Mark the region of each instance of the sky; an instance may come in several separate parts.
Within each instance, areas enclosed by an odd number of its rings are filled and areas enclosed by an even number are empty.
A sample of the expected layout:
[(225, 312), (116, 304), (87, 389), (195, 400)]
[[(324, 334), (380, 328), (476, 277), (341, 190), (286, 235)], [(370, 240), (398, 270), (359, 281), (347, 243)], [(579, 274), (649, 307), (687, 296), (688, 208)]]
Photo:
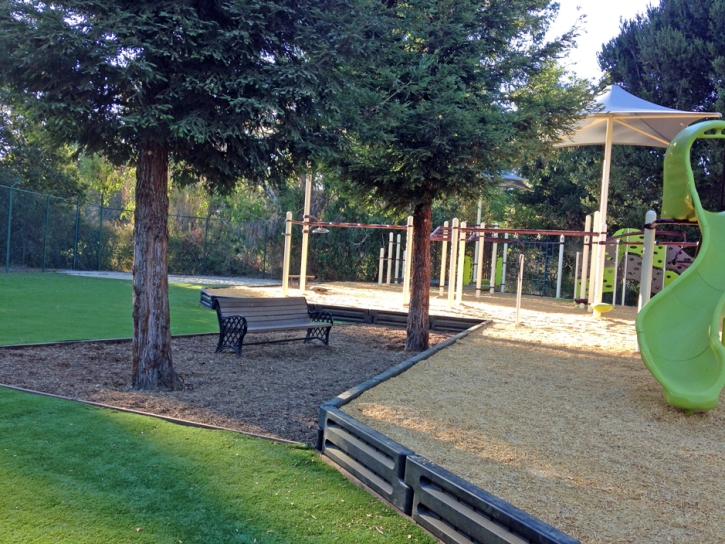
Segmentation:
[(565, 64), (580, 77), (598, 82), (603, 74), (599, 69), (596, 56), (603, 45), (619, 34), (620, 24), (621, 19), (626, 20), (634, 18), (638, 14), (643, 14), (649, 5), (659, 5), (659, 0), (558, 0), (560, 6), (559, 15), (549, 31), (550, 36), (560, 35), (574, 25), (579, 15), (584, 14), (586, 18), (581, 26), (581, 34), (577, 40), (577, 49), (571, 51), (568, 60)]

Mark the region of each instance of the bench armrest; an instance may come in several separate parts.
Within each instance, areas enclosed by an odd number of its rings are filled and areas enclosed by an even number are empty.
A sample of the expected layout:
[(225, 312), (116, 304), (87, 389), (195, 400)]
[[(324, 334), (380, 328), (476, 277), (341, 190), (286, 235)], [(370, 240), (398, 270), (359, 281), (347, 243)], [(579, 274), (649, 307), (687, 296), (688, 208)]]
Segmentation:
[(312, 310), (308, 309), (308, 314), (312, 322), (321, 322), (333, 324), (333, 319), (332, 315), (329, 311), (321, 310)]

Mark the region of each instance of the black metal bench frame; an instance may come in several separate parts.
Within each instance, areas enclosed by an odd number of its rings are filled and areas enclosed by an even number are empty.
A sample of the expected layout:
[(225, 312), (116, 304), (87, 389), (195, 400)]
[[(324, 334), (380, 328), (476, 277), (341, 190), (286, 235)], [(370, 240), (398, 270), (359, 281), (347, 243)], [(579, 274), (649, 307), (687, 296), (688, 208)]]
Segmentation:
[[(238, 357), (241, 357), (244, 339), (248, 332), (259, 332), (250, 329), (246, 318), (241, 315), (233, 315), (223, 316), (219, 299), (215, 297), (212, 308), (216, 310), (220, 329), (219, 339), (215, 353), (219, 353), (225, 349), (230, 349), (236, 353)], [(302, 340), (306, 344), (313, 340), (318, 340), (329, 346), (329, 336), (330, 330), (334, 324), (332, 315), (329, 311), (311, 310), (308, 307), (307, 311), (311, 326), (307, 328), (307, 333), (305, 337), (290, 338), (286, 339), (254, 342), (247, 342), (246, 345), (252, 345), (289, 342)], [(296, 330), (304, 327), (295, 326), (287, 328), (281, 327), (272, 332), (287, 330)]]

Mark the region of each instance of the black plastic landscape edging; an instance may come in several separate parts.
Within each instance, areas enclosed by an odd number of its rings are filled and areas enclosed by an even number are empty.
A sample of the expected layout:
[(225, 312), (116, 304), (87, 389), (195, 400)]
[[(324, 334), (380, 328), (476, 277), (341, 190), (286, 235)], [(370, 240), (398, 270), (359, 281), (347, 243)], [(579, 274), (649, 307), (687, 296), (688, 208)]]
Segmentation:
[[(67, 340), (40, 343), (0, 345), (0, 350), (5, 349), (21, 349), (39, 347), (49, 347), (79, 344), (101, 343), (110, 344), (127, 343), (133, 341), (133, 338), (112, 338), (108, 339), (89, 339)], [(218, 336), (219, 332), (210, 332), (206, 333), (190, 333), (186, 334), (172, 335), (172, 339), (181, 338), (187, 338), (205, 336)]]
[(354, 387), (323, 404), (320, 409), (317, 448), (322, 453), (361, 481), (432, 534), (447, 544), (477, 543), (486, 544), (575, 544), (579, 541), (435, 464), (395, 441), (341, 411), (341, 407), (357, 398), (366, 391), (399, 374), (489, 323), (486, 320)]

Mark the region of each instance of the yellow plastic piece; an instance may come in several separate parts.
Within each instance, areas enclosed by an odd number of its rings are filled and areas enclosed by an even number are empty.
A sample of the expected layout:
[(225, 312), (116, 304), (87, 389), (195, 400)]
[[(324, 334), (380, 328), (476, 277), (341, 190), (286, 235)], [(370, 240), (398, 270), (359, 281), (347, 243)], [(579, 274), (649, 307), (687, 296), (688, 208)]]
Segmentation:
[(664, 289), (643, 307), (636, 320), (636, 329), (642, 358), (645, 365), (662, 386), (664, 398), (672, 405), (688, 412), (695, 410), (710, 410), (717, 406), (720, 393), (725, 385), (725, 350), (720, 335), (720, 324), (725, 306), (725, 212), (715, 213), (704, 210), (695, 187), (690, 160), (690, 150), (695, 140), (702, 138), (725, 138), (725, 121), (708, 121), (686, 128), (674, 138), (665, 155), (662, 217), (698, 221), (702, 234), (702, 241), (698, 256), (690, 267), (666, 285)]

